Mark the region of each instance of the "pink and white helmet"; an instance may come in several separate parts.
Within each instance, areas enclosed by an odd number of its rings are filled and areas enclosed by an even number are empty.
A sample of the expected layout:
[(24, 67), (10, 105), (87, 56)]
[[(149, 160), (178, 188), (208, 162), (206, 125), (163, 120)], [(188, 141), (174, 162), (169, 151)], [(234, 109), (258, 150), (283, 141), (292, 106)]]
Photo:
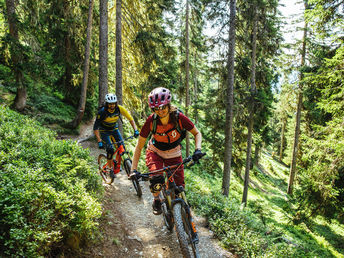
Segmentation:
[(171, 102), (172, 97), (170, 91), (167, 89), (163, 87), (159, 87), (152, 90), (149, 95), (148, 100), (150, 108), (155, 108), (160, 107), (166, 105)]

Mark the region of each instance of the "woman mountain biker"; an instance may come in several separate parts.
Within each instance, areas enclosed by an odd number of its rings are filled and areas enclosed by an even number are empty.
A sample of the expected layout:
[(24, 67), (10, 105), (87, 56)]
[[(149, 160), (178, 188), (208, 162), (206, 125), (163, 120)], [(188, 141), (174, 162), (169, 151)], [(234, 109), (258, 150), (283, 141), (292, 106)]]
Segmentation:
[[(153, 112), (147, 119), (141, 130), (134, 152), (132, 166), (132, 173), (137, 169), (139, 159), (147, 138), (152, 132), (152, 136), (148, 143), (146, 151), (146, 165), (150, 171), (160, 169), (166, 166), (173, 165), (182, 162), (181, 143), (183, 137), (183, 133), (181, 129), (189, 131), (195, 138), (195, 151), (193, 155), (194, 161), (198, 161), (202, 155), (201, 148), (202, 136), (191, 120), (179, 111), (170, 103), (172, 98), (170, 91), (162, 87), (157, 87), (149, 95), (148, 100), (149, 106)], [(163, 175), (159, 175), (150, 178), (150, 189), (154, 197), (153, 205), (153, 213), (157, 215), (161, 214), (161, 202), (159, 198), (159, 194), (162, 185), (165, 181)], [(183, 165), (175, 172), (174, 179), (177, 186), (185, 186), (184, 177), (184, 168)]]
[[(131, 125), (134, 130), (134, 136), (138, 138), (139, 132), (133, 118), (127, 110), (122, 106), (117, 104), (117, 98), (115, 94), (110, 93), (105, 95), (105, 103), (104, 107), (100, 108), (97, 115), (93, 128), (95, 136), (96, 136), (99, 148), (103, 148), (103, 141), (105, 142), (107, 154), (108, 165), (113, 168), (113, 157), (115, 149), (110, 139), (110, 136), (113, 136), (117, 142), (122, 141), (122, 137), (118, 128), (118, 124), (117, 122), (121, 114), (122, 114), (129, 120)], [(111, 170), (109, 175), (114, 178), (114, 173), (119, 172)]]

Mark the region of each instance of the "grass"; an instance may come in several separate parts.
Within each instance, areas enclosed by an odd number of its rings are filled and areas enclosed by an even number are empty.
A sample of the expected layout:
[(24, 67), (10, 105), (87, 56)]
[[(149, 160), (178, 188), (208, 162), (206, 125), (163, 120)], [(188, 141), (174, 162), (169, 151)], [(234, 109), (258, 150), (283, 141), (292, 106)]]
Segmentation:
[[(248, 194), (248, 203), (246, 208), (242, 210), (240, 204), (243, 188), (243, 180), (231, 173), (230, 197), (226, 198), (221, 195), (222, 171), (216, 171), (217, 176), (212, 176), (208, 174), (199, 167), (194, 167), (192, 171), (186, 170), (187, 195), (196, 212), (207, 217), (211, 228), (221, 240), (224, 246), (233, 252), (244, 257), (344, 257), (344, 226), (337, 221), (327, 221), (321, 217), (314, 218), (297, 225), (293, 224), (293, 204), (286, 193), (289, 176), (289, 168), (275, 160), (267, 153), (263, 153), (258, 167), (254, 167), (250, 174), (251, 181)], [(210, 164), (204, 158), (203, 163)], [(210, 168), (213, 174), (215, 168)]]
[[(38, 94), (31, 94), (29, 90), (27, 101), (27, 105), (23, 113), (24, 114), (38, 121), (43, 125), (61, 134), (78, 134), (78, 130), (68, 128), (68, 123), (72, 121), (76, 113), (75, 108), (63, 102), (63, 98), (60, 94), (56, 92), (52, 94), (48, 93), (41, 92)], [(2, 85), (0, 80), (0, 105), (11, 106), (15, 98), (15, 91), (8, 85), (6, 86)]]
[[(288, 168), (278, 162), (266, 153), (263, 152), (261, 164), (263, 168), (269, 168), (265, 172), (263, 178), (264, 183), (268, 186), (265, 193), (260, 191), (254, 190), (249, 192), (249, 199), (265, 203), (267, 208), (271, 210), (267, 219), (267, 224), (271, 227), (277, 228), (293, 241), (297, 243), (310, 252), (315, 249), (323, 250), (325, 256), (328, 254), (335, 257), (344, 257), (344, 226), (340, 224), (336, 221), (330, 222), (321, 217), (318, 217), (310, 220), (307, 224), (303, 223), (297, 226), (292, 225), (291, 221), (290, 206), (289, 199), (286, 193), (288, 178)], [(252, 175), (251, 179), (259, 181), (262, 180), (263, 171), (256, 176)]]

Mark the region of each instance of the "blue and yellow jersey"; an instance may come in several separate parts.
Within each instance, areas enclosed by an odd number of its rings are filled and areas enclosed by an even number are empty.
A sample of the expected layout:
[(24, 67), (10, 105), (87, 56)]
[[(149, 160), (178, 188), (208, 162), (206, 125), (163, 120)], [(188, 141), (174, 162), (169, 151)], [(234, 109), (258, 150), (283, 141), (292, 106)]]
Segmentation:
[(93, 130), (102, 130), (111, 131), (118, 127), (117, 120), (118, 122), (119, 117), (121, 114), (125, 116), (129, 121), (133, 121), (133, 118), (130, 114), (123, 106), (119, 105), (118, 106), (113, 112), (111, 112), (105, 107), (101, 108), (98, 112), (95, 123), (94, 124)]

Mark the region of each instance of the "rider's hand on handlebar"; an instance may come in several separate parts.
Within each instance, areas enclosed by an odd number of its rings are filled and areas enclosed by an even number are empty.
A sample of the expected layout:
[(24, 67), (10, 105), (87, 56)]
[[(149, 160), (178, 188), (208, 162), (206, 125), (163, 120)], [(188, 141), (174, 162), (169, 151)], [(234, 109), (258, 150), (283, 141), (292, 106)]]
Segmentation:
[(192, 156), (192, 160), (193, 158), (194, 163), (199, 163), (199, 159), (202, 158), (203, 154), (200, 149), (196, 149), (193, 154)]
[(99, 149), (103, 149), (104, 147), (103, 142), (98, 142), (98, 147)]
[(132, 170), (134, 171), (131, 171), (130, 175), (128, 177), (129, 180), (133, 179), (135, 176), (136, 178), (136, 176), (138, 172), (137, 170)]
[(139, 132), (140, 131), (136, 130), (134, 132), (134, 136), (136, 139), (139, 135)]

